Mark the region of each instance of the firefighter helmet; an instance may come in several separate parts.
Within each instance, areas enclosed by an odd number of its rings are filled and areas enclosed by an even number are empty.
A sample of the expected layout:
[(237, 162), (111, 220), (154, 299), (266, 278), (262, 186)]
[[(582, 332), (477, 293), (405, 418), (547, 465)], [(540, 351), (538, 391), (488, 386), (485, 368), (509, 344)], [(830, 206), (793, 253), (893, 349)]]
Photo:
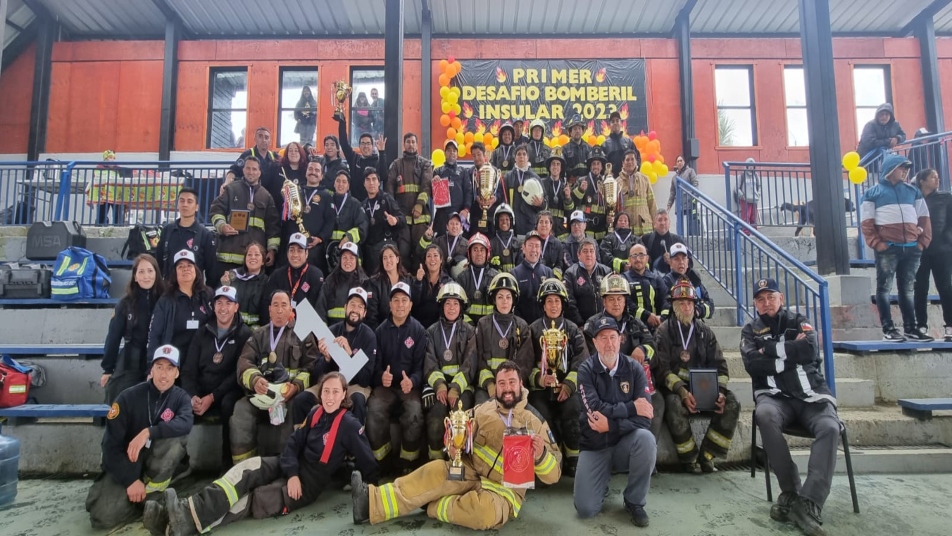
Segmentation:
[(507, 272), (503, 272), (496, 275), (489, 283), (488, 290), (491, 300), (495, 300), (496, 293), (500, 290), (506, 289), (511, 291), (513, 295), (513, 302), (515, 303), (519, 296), (519, 288), (518, 283), (514, 276)]
[(677, 300), (696, 300), (697, 298), (696, 289), (687, 278), (680, 278), (677, 282), (671, 289), (670, 294), (670, 298), (672, 301)]
[(546, 297), (550, 295), (555, 295), (560, 297), (563, 301), (563, 303), (568, 301), (568, 295), (567, 290), (563, 282), (556, 278), (547, 278), (541, 283), (538, 295), (539, 302), (544, 302)]
[(444, 284), (438, 293), (437, 298), (437, 302), (441, 304), (447, 299), (454, 298), (460, 301), (462, 306), (468, 302), (466, 293), (462, 286), (455, 282), (449, 282), (451, 283)]
[(537, 198), (544, 199), (544, 192), (540, 179), (530, 178), (524, 181), (523, 186), (523, 190), (521, 194), (524, 200), (527, 204), (531, 204), (534, 198), (539, 197)]
[(545, 135), (546, 129), (546, 123), (542, 120), (537, 118), (533, 120), (530, 124), (529, 131), (531, 137), (533, 128), (542, 127), (543, 136)]
[(469, 240), (467, 246), (467, 252), (471, 248), (476, 244), (481, 245), (487, 250), (487, 254), (491, 251), (491, 247), (490, 240), (486, 236), (481, 233), (475, 233)]
[(511, 206), (507, 203), (503, 203), (499, 205), (494, 214), (494, 222), (498, 229), (499, 218), (501, 214), (508, 214), (511, 221), (509, 226), (513, 226), (515, 222), (515, 215), (513, 210)]
[(600, 296), (615, 295), (630, 295), (630, 288), (628, 280), (619, 274), (612, 274), (602, 279), (600, 286)]

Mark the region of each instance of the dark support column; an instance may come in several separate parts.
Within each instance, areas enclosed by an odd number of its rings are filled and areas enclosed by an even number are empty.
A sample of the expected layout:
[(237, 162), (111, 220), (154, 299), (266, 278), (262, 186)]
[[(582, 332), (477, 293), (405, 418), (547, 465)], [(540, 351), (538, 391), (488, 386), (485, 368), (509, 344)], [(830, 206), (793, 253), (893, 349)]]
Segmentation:
[(423, 0), (421, 39), (421, 113), (420, 154), (426, 156), (431, 154), (430, 144), (431, 140), (431, 88), (432, 70), (431, 47), (432, 24), (431, 13), (428, 0)]
[[(920, 45), (920, 56), (922, 79), (925, 101), (926, 123), (929, 131), (934, 134), (945, 132), (941, 87), (938, 65), (934, 21), (933, 16), (923, 17), (916, 28), (915, 33)], [(944, 143), (936, 146), (935, 162), (930, 163), (938, 168), (941, 184), (940, 189), (948, 191), (950, 187), (949, 169), (946, 163), (948, 157)]]
[(805, 78), (810, 148), (810, 158), (816, 228), (825, 230), (816, 234), (817, 260), (817, 270), (820, 275), (846, 275), (850, 274), (849, 253), (846, 231), (838, 117), (835, 99), (828, 97), (836, 94), (829, 5), (829, 0), (799, 0), (799, 21)]
[(682, 147), (682, 154), (687, 164), (696, 169), (696, 160), (699, 155), (699, 145), (695, 135), (695, 126), (692, 59), (690, 33), (690, 14), (697, 0), (690, 0), (677, 17), (674, 30), (674, 36), (678, 44), (679, 54), (680, 93), (681, 113)]
[[(5, 22), (1, 28), (0, 26), (0, 43), (5, 43), (6, 28), (8, 25), (22, 33), (23, 29), (10, 22), (6, 21), (8, 8), (8, 0), (0, 0), (0, 14), (3, 18)], [(0, 64), (2, 64), (2, 54), (3, 52), (2, 47), (0, 47)]]
[(174, 135), (175, 123), (174, 119), (177, 90), (177, 78), (178, 64), (177, 53), (180, 36), (180, 28), (176, 22), (170, 20), (166, 22), (164, 59), (162, 101), (159, 148), (159, 161), (170, 161), (170, 154), (174, 144)]
[(52, 49), (56, 32), (56, 23), (52, 18), (46, 15), (37, 14), (38, 29), (36, 43), (35, 68), (34, 75), (27, 157), (28, 161), (37, 161), (41, 152), (46, 152), (46, 141), (49, 105)]
[(385, 37), (385, 64), (384, 71), (385, 99), (384, 114), (386, 145), (386, 154), (388, 161), (392, 161), (402, 153), (402, 96), (403, 74), (404, 22), (404, 0), (386, 0), (385, 15), (386, 26)]

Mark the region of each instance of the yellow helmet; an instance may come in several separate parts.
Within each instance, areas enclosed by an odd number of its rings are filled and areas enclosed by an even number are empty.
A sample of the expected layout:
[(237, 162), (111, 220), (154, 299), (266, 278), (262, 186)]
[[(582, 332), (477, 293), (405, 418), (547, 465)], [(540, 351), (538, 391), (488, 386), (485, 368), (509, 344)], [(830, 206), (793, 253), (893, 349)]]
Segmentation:
[(465, 291), (462, 286), (455, 282), (451, 282), (443, 285), (438, 293), (436, 301), (441, 304), (447, 299), (454, 298), (460, 300), (461, 304), (463, 305), (467, 304), (467, 296)]

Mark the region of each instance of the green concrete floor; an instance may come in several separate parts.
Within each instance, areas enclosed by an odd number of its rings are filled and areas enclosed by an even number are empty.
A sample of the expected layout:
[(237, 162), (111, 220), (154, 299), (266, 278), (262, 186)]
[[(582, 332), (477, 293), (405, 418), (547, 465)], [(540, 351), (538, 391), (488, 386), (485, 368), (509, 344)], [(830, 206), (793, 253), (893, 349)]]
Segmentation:
[[(651, 520), (650, 528), (637, 529), (631, 525), (622, 505), (621, 493), (626, 477), (617, 474), (611, 482), (612, 494), (605, 511), (594, 519), (582, 521), (576, 517), (572, 503), (572, 486), (569, 478), (553, 488), (529, 492), (520, 517), (506, 525), (499, 533), (526, 536), (585, 535), (614, 536), (618, 534), (733, 536), (784, 534), (800, 534), (796, 527), (770, 521), (762, 476), (753, 481), (747, 472), (723, 471), (709, 477), (664, 473), (654, 479), (647, 507)], [(949, 498), (952, 494), (952, 474), (935, 475), (863, 475), (856, 477), (862, 514), (852, 514), (847, 478), (843, 475), (834, 477), (833, 490), (823, 513), (826, 529), (830, 535), (890, 536), (935, 536), (949, 534)], [(383, 534), (429, 535), (471, 533), (468, 529), (447, 526), (429, 518), (421, 511), (386, 524), (356, 527), (352, 525), (349, 493), (335, 491), (322, 496), (316, 504), (282, 518), (262, 520), (243, 520), (214, 532), (221, 535), (336, 534), (349, 536)], [(7, 536), (97, 534), (90, 527), (84, 507), (84, 499), (91, 482), (87, 480), (26, 480), (20, 482), (16, 505), (0, 510), (0, 534)], [(114, 530), (110, 534), (148, 534), (139, 523)]]

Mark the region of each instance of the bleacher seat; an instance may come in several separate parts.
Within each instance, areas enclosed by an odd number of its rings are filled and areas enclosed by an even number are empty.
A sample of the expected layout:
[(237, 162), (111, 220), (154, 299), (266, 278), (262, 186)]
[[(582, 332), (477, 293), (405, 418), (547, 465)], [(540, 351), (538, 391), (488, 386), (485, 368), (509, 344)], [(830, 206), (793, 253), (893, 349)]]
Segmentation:
[(66, 302), (49, 298), (41, 298), (19, 299), (13, 298), (11, 299), (0, 299), (0, 308), (34, 307), (38, 306), (53, 307), (115, 307), (120, 298), (104, 298), (80, 300)]
[(97, 358), (101, 358), (104, 353), (102, 344), (15, 344), (10, 345), (4, 344), (0, 344), (0, 355), (21, 356), (75, 355), (86, 359)]
[(101, 425), (111, 406), (103, 404), (25, 404), (8, 408), (0, 408), (0, 417), (5, 418), (9, 424), (19, 424), (23, 419), (58, 418), (91, 418), (97, 423)]
[[(927, 298), (928, 303), (933, 304), (941, 304), (941, 299), (939, 295), (929, 294)], [(896, 305), (899, 303), (899, 299), (898, 294), (890, 294), (888, 297), (890, 304)], [(871, 303), (875, 304), (875, 293), (870, 297)]]
[(835, 351), (840, 351), (860, 353), (883, 351), (914, 351), (923, 350), (927, 351), (946, 350), (952, 349), (952, 342), (947, 342), (938, 340), (933, 342), (915, 342), (911, 341), (899, 342), (893, 342), (877, 340), (871, 340), (869, 341), (833, 341), (833, 347)]
[(932, 417), (932, 412), (942, 410), (952, 410), (952, 398), (932, 398), (930, 399), (902, 399), (898, 400), (898, 404), (902, 409), (903, 414), (909, 416), (914, 417), (920, 420), (930, 420)]

